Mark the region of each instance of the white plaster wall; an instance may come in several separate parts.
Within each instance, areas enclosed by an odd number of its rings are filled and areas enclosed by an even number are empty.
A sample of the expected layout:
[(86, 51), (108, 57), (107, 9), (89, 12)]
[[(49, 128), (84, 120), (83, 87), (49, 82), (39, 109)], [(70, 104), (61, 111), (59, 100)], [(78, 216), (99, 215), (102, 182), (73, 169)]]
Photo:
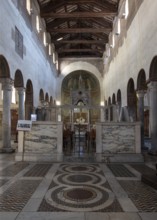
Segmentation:
[(72, 61), (62, 69), (61, 73), (57, 79), (57, 85), (56, 94), (57, 100), (61, 101), (61, 89), (63, 80), (66, 76), (72, 72), (79, 70), (87, 71), (93, 74), (98, 80), (100, 85), (101, 97), (101, 101), (104, 101), (103, 90), (102, 83), (103, 79), (102, 75), (96, 67), (96, 66), (91, 64), (86, 61), (76, 61), (72, 62)]
[[(44, 52), (46, 51), (43, 45), (42, 45), (35, 32), (32, 32), (30, 28), (26, 25), (25, 21), (18, 10), (12, 2), (11, 0), (1, 0), (0, 3), (0, 54), (5, 57), (9, 65), (11, 78), (14, 79), (14, 76), (17, 69), (21, 70), (24, 80), (25, 87), (28, 79), (32, 80), (34, 95), (34, 104), (35, 108), (38, 104), (39, 96), (39, 91), (42, 87), (44, 94), (48, 92), (50, 98), (51, 94), (55, 99), (55, 89), (56, 82), (55, 84), (56, 78), (55, 80), (56, 72), (55, 67), (49, 61), (49, 56)], [(26, 51), (24, 55), (23, 59), (16, 53), (15, 48), (15, 43), (12, 37), (12, 30), (15, 30), (15, 26), (17, 27), (23, 36), (23, 40)]]
[[(110, 64), (109, 69), (105, 74), (103, 83), (103, 87), (105, 94), (106, 101), (110, 95), (111, 99), (113, 93), (117, 94), (118, 89), (120, 89), (122, 94), (122, 106), (127, 106), (127, 85), (130, 78), (134, 78), (135, 88), (136, 90), (137, 86), (137, 79), (139, 71), (143, 68), (145, 71), (147, 81), (149, 78), (149, 70), (151, 62), (154, 56), (157, 55), (157, 27), (156, 23), (157, 19), (157, 1), (148, 0), (144, 0), (139, 9), (128, 30), (124, 39), (123, 44), (118, 50), (117, 54)], [(128, 0), (131, 1), (133, 0)]]

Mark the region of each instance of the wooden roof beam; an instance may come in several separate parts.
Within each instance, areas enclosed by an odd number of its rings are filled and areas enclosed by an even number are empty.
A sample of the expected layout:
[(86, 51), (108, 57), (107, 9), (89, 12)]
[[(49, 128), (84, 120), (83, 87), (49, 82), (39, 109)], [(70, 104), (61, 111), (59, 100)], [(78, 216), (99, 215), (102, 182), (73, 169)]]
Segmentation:
[(113, 29), (109, 28), (68, 28), (56, 29), (51, 28), (47, 29), (48, 32), (63, 33), (104, 33), (108, 34), (106, 33), (110, 34), (108, 33)]
[(41, 11), (44, 12), (52, 10), (52, 11), (59, 7), (62, 7), (60, 6), (71, 4), (69, 5), (84, 4), (90, 4), (99, 5), (99, 7), (104, 8), (104, 6), (108, 8), (107, 10), (112, 10), (117, 11), (117, 4), (109, 3), (110, 2), (105, 2), (98, 0), (97, 1), (93, 0), (78, 0), (80, 1), (76, 0), (52, 0), (54, 1), (50, 1), (47, 5), (46, 3), (42, 8), (42, 4), (40, 4), (41, 6)]
[[(73, 21), (77, 21), (79, 19), (77, 18), (67, 18), (66, 20), (63, 18), (59, 18), (55, 19), (52, 21), (48, 23), (47, 24), (47, 28), (53, 28), (66, 23), (67, 22)], [(105, 28), (109, 28), (111, 27), (112, 29), (112, 23), (106, 22), (107, 21), (103, 18), (98, 18), (100, 19), (96, 18), (97, 19), (86, 18), (86, 23), (88, 20), (89, 24), (94, 23), (100, 25)]]
[(100, 50), (96, 49), (79, 49), (75, 48), (77, 49), (61, 49), (56, 52), (61, 53), (67, 53), (71, 52), (69, 53), (74, 52), (96, 52), (103, 53), (103, 50), (98, 49)]
[(59, 41), (55, 41), (52, 43), (57, 44), (102, 44), (103, 45), (107, 43), (107, 40), (106, 42), (103, 40), (61, 40)]
[(77, 18), (81, 19), (86, 18), (94, 18), (98, 17), (97, 18), (110, 16), (113, 17), (111, 16), (116, 16), (117, 14), (117, 12), (104, 12), (100, 11), (102, 12), (80, 12), (66, 13), (68, 12), (62, 13), (47, 12), (43, 13), (41, 11), (41, 17), (46, 18), (66, 18), (64, 19), (69, 18)]

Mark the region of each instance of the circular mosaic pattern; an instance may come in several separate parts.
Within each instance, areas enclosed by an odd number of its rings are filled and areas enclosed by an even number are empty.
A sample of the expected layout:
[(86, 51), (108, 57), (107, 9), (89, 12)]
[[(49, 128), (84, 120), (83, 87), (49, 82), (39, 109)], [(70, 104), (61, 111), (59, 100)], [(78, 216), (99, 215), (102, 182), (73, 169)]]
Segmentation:
[(53, 206), (62, 210), (71, 211), (97, 211), (105, 208), (109, 206), (113, 203), (114, 199), (114, 194), (108, 189), (98, 186), (100, 187), (88, 186), (83, 187), (85, 186), (68, 187), (56, 186), (48, 191), (45, 197), (46, 201), (48, 204)]
[(80, 211), (84, 212), (89, 211), (100, 211), (113, 204), (115, 197), (112, 191), (104, 186), (106, 179), (104, 175), (103, 176), (99, 167), (99, 166), (92, 164), (88, 165), (82, 164), (75, 165), (63, 164), (60, 168), (58, 173), (54, 176), (53, 181), (54, 184), (52, 184), (50, 189), (47, 192), (45, 196), (45, 200), (47, 204), (59, 210), (70, 211)]
[(81, 175), (77, 174), (79, 175), (72, 175), (68, 176), (67, 180), (68, 180), (75, 183), (84, 183), (90, 181), (92, 181), (92, 177), (88, 175)]
[(68, 199), (81, 202), (81, 201), (84, 202), (82, 201), (87, 201), (96, 197), (96, 193), (92, 190), (87, 189), (75, 188), (76, 189), (71, 189), (65, 192), (64, 194), (65, 198), (69, 198)]
[(72, 172), (72, 173), (77, 172), (81, 172), (85, 173), (86, 172), (90, 172), (94, 173), (96, 172), (100, 172), (100, 168), (98, 166), (92, 165), (87, 165), (89, 166), (85, 165), (83, 165), (77, 164), (79, 165), (74, 165), (68, 166), (70, 165), (64, 165), (61, 167), (61, 171), (64, 172), (69, 172), (67, 173)]
[(106, 178), (101, 176), (100, 174), (96, 173), (93, 174), (89, 173), (76, 173), (78, 174), (69, 173), (69, 174), (62, 173), (57, 175), (54, 178), (55, 183), (64, 185), (77, 185), (88, 184), (101, 185), (105, 183), (106, 182)]
[(71, 168), (73, 169), (71, 170), (79, 172), (80, 171), (87, 171), (87, 167), (81, 166), (76, 166)]

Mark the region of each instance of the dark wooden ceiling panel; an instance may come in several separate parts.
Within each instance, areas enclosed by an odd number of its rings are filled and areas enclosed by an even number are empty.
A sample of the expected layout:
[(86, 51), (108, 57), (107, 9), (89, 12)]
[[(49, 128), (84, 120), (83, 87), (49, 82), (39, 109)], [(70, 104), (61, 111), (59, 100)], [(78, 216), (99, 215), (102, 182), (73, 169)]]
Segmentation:
[(59, 58), (70, 57), (102, 57), (105, 49), (105, 45), (108, 41), (109, 34), (112, 30), (113, 21), (118, 12), (119, 0), (38, 0), (40, 8), (40, 13), (41, 17), (45, 19), (46, 25), (46, 30), (50, 33), (52, 42), (55, 46), (55, 49), (58, 54)]

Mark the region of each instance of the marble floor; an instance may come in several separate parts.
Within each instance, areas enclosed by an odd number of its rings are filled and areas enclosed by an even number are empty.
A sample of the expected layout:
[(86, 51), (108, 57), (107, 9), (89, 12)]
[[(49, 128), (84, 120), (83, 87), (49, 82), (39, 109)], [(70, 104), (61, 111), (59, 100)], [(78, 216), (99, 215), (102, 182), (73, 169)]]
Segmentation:
[(109, 163), (111, 164), (88, 162), (74, 162), (51, 163), (41, 162), (37, 163), (29, 162), (16, 162), (14, 159), (15, 154), (0, 154), (0, 220), (67, 220), (71, 219), (78, 220), (157, 220), (157, 191), (141, 182), (141, 172), (155, 172), (155, 160), (150, 159), (141, 164), (121, 164)]

